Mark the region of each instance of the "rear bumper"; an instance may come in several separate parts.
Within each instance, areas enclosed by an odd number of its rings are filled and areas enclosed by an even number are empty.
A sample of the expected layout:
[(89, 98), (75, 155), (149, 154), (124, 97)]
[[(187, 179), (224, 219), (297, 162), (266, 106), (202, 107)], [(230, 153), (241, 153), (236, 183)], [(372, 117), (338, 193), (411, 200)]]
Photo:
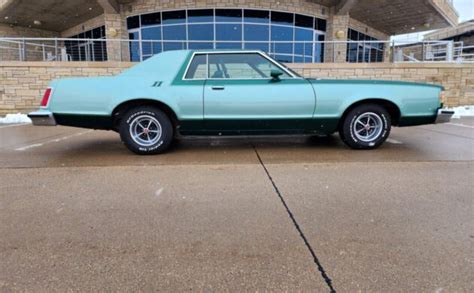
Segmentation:
[(32, 112), (27, 115), (32, 121), (33, 125), (38, 126), (53, 126), (57, 125), (56, 121), (54, 117), (53, 113), (52, 113), (48, 111), (35, 111), (37, 112)]
[(451, 118), (454, 114), (455, 113), (454, 111), (439, 109), (437, 115), (435, 122), (434, 122), (435, 124), (444, 123), (450, 122)]

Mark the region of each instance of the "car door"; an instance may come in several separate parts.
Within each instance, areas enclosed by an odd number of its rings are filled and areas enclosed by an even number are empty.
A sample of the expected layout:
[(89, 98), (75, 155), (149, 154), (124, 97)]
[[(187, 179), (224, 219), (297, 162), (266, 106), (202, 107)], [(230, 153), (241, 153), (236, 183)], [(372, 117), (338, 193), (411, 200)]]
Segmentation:
[[(208, 77), (204, 87), (204, 124), (207, 130), (220, 131), (224, 133), (261, 132), (279, 132), (290, 133), (304, 131), (307, 123), (312, 119), (315, 106), (315, 95), (311, 84), (306, 80), (293, 74), (264, 55), (258, 52), (238, 53), (227, 52), (219, 53), (208, 53)], [(277, 80), (271, 77), (271, 71), (280, 71), (281, 75)]]

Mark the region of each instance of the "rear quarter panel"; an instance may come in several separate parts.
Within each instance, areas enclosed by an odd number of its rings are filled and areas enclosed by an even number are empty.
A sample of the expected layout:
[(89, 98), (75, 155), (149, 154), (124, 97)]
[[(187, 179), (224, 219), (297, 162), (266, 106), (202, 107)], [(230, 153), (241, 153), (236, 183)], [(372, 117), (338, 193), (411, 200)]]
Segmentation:
[[(178, 117), (197, 117), (202, 118), (202, 90), (196, 94), (191, 93), (189, 88), (185, 88), (173, 86), (172, 82), (188, 59), (189, 53), (184, 51), (170, 51), (156, 56), (156, 60), (147, 61), (139, 64), (114, 77), (72, 78), (61, 79), (53, 82), (49, 85), (54, 88), (51, 103), (49, 107), (53, 113), (84, 115), (110, 116), (115, 108), (122, 103), (138, 99), (146, 99), (155, 100), (166, 104), (175, 111)], [(159, 86), (155, 86), (158, 81)]]
[(394, 103), (400, 109), (401, 117), (411, 117), (434, 116), (439, 106), (439, 95), (441, 88), (437, 86), (413, 83), (382, 81), (360, 81), (354, 80), (350, 81), (338, 80), (313, 80), (312, 83), (315, 89), (316, 95), (316, 104), (315, 117), (333, 118), (342, 116), (345, 110), (355, 103), (367, 99), (383, 99)]

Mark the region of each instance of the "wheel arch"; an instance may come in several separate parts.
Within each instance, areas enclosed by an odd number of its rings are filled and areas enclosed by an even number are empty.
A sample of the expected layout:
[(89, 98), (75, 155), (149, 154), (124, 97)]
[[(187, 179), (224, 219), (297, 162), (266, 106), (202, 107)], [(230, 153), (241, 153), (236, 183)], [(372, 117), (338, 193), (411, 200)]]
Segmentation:
[(117, 129), (121, 118), (124, 113), (130, 109), (134, 107), (143, 106), (152, 106), (157, 108), (164, 112), (169, 118), (173, 124), (173, 128), (175, 128), (179, 125), (179, 121), (176, 112), (168, 105), (160, 101), (152, 99), (146, 98), (138, 98), (136, 99), (128, 100), (121, 103), (114, 108), (112, 112), (113, 125), (114, 129)]
[(349, 105), (344, 111), (339, 122), (338, 129), (341, 126), (345, 118), (349, 113), (353, 109), (358, 106), (365, 104), (375, 104), (384, 107), (388, 112), (390, 114), (392, 125), (397, 126), (399, 122), (401, 115), (401, 111), (399, 106), (392, 101), (382, 98), (368, 98), (359, 100)]

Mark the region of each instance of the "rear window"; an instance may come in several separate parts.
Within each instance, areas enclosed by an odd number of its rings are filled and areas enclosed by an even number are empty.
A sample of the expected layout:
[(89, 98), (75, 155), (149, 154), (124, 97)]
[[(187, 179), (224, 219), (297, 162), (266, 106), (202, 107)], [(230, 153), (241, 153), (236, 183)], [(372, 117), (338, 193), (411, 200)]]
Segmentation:
[(207, 78), (207, 70), (206, 68), (207, 62), (206, 60), (207, 58), (205, 54), (196, 54), (193, 59), (190, 65), (186, 74), (185, 79), (203, 79)]

